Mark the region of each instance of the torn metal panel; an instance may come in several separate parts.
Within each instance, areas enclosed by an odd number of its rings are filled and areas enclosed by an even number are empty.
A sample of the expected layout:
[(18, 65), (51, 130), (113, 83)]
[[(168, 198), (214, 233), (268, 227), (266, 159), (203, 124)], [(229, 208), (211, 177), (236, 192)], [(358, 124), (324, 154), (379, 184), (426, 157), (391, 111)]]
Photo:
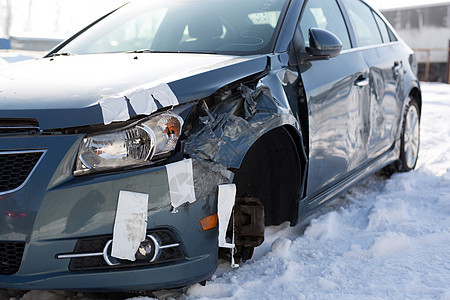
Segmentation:
[[(241, 97), (232, 97), (228, 100), (223, 101), (208, 114), (214, 117), (205, 117), (206, 120), (201, 127), (196, 129), (186, 141), (184, 150), (192, 157), (200, 160), (213, 162), (221, 164), (227, 167), (235, 168), (239, 167), (246, 153), (256, 140), (264, 134), (274, 128), (285, 125), (290, 125), (298, 129), (299, 125), (297, 120), (280, 102), (276, 100), (272, 94), (272, 89), (265, 85), (261, 80), (257, 88), (253, 90), (246, 86), (240, 86)], [(285, 95), (278, 98), (285, 98)], [(278, 80), (277, 76), (273, 77)]]
[(251, 117), (256, 113), (257, 109), (257, 104), (255, 100), (254, 99), (253, 90), (241, 84), (241, 85), (239, 89), (245, 101), (244, 103), (245, 113), (245, 118), (247, 119)]
[(218, 239), (219, 247), (228, 248), (234, 248), (235, 245), (232, 243), (226, 243), (226, 234), (234, 205), (235, 204), (236, 190), (236, 186), (233, 184), (227, 184), (225, 185), (218, 185), (218, 207), (219, 229), (219, 234)]
[[(258, 132), (251, 127), (249, 123), (242, 118), (234, 116), (221, 115), (216, 120), (216, 122), (207, 124), (196, 136), (189, 139), (185, 145), (185, 151), (193, 157), (206, 161), (218, 162), (228, 167), (232, 165), (232, 160), (235, 156), (239, 156), (240, 149), (234, 147), (245, 146), (253, 136), (257, 136)], [(229, 144), (232, 140), (234, 144)]]
[(277, 74), (279, 80), (283, 86), (291, 85), (295, 84), (299, 77), (299, 76), (298, 72), (290, 70), (291, 69), (285, 69), (278, 71)]
[(167, 174), (169, 186), (169, 193), (172, 207), (175, 209), (180, 206), (186, 203), (194, 203), (196, 199), (194, 187), (193, 170), (192, 159), (187, 159), (172, 164), (166, 165)]
[(146, 236), (148, 203), (148, 194), (137, 193), (126, 191), (120, 191), (119, 195), (114, 227), (112, 249), (111, 256), (117, 258), (135, 261), (135, 255), (141, 242), (145, 240)]
[(208, 196), (217, 194), (217, 184), (226, 184), (231, 183), (234, 174), (225, 167), (221, 165), (203, 162), (199, 160), (193, 160), (194, 179), (195, 193), (196, 199), (207, 199)]
[(294, 74), (287, 75), (286, 70), (275, 73), (269, 73), (266, 77), (262, 78), (258, 84), (256, 91), (266, 88), (270, 87), (270, 94), (273, 100), (276, 104), (279, 111), (283, 111), (285, 113), (291, 113), (289, 102), (283, 87), (287, 85), (290, 81), (294, 80)]

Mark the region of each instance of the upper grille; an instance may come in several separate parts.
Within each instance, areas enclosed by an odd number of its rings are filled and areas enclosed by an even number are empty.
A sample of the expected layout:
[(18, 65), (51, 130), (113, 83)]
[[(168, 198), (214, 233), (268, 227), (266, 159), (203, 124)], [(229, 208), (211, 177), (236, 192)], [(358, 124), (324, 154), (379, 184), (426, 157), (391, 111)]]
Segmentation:
[(25, 244), (24, 242), (0, 242), (0, 274), (4, 275), (8, 275), (15, 274), (19, 270), (24, 250)]
[(0, 136), (7, 135), (34, 135), (40, 133), (39, 125), (36, 120), (18, 119), (0, 119)]
[(0, 152), (0, 194), (13, 191), (19, 188), (24, 184), (31, 173), (42, 156), (44, 152), (42, 151), (37, 152), (35, 151), (26, 151), (22, 152)]

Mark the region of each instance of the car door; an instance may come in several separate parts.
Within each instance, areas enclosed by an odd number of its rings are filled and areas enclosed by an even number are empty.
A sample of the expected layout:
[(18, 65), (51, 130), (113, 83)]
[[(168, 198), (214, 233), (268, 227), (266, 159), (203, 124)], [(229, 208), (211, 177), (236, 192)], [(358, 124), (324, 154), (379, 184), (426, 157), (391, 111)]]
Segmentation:
[(341, 40), (343, 47), (341, 54), (328, 60), (304, 61), (299, 66), (308, 104), (310, 144), (309, 166), (306, 191), (308, 196), (310, 205), (315, 206), (326, 200), (321, 194), (363, 164), (368, 159), (369, 117), (369, 70), (365, 59), (361, 52), (352, 50), (351, 39), (341, 9), (335, 0), (308, 0), (304, 7), (299, 25), (304, 45), (309, 47), (308, 32), (309, 28), (321, 28), (332, 32)]
[(366, 62), (369, 66), (370, 88), (370, 103), (369, 107), (370, 121), (370, 126), (368, 152), (369, 159), (374, 159), (381, 155), (393, 146), (399, 125), (398, 117), (401, 115), (403, 87), (403, 61), (398, 55), (401, 51), (401, 45), (396, 41), (395, 37), (378, 14), (360, 0), (341, 0), (345, 7), (353, 29), (355, 33), (357, 47), (361, 52)]

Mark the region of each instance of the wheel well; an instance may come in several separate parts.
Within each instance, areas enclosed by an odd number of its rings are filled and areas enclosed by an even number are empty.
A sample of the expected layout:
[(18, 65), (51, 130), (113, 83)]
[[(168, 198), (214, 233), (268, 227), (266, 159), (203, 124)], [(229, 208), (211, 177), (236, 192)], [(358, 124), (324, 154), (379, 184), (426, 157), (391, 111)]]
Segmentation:
[(410, 93), (410, 96), (416, 100), (419, 107), (419, 116), (421, 115), (422, 105), (422, 97), (419, 89), (417, 88), (413, 88)]
[(265, 220), (265, 225), (278, 225), (285, 221), (291, 221), (296, 219), (298, 210), (298, 200), (301, 196), (302, 174), (303, 167), (302, 158), (301, 139), (297, 134), (292, 135), (291, 131), (295, 130), (288, 127), (279, 127), (266, 133), (254, 143), (247, 153), (239, 169), (235, 169), (235, 174), (234, 181), (237, 187), (237, 197), (255, 197), (259, 199), (264, 206)]

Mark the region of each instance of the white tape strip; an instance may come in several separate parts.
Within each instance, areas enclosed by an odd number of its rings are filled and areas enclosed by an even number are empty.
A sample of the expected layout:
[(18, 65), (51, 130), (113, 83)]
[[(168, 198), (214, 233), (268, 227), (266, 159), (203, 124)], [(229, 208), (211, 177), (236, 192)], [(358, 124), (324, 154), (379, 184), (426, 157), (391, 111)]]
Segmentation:
[(152, 94), (155, 99), (158, 100), (163, 107), (170, 106), (174, 106), (179, 104), (178, 100), (176, 96), (171, 89), (168, 84), (161, 84), (157, 86), (152, 88), (151, 91)]
[(231, 244), (226, 242), (226, 234), (228, 226), (231, 216), (232, 212), (235, 202), (236, 192), (236, 188), (235, 184), (225, 184), (223, 185), (218, 185), (218, 207), (219, 229), (219, 234), (218, 239), (219, 247), (226, 248), (234, 248), (235, 245), (232, 242)]
[(111, 256), (117, 258), (135, 261), (135, 255), (141, 242), (146, 238), (148, 206), (148, 194), (137, 193), (125, 191), (120, 191), (114, 226), (112, 249)]
[(154, 101), (150, 90), (145, 90), (136, 93), (128, 97), (130, 101), (130, 103), (133, 108), (138, 115), (149, 115), (154, 112), (158, 109), (155, 101)]
[(164, 107), (175, 106), (179, 104), (178, 100), (176, 96), (166, 83), (156, 86), (144, 89), (139, 89), (130, 93), (131, 94), (126, 95), (129, 100), (131, 105), (137, 114), (149, 115), (154, 112), (158, 109), (156, 104), (155, 99)]
[(118, 98), (114, 98), (102, 100), (99, 103), (102, 111), (103, 119), (104, 124), (107, 125), (113, 122), (125, 121), (130, 119), (130, 115), (129, 115), (127, 102), (124, 96)]
[(171, 202), (172, 207), (176, 208), (186, 203), (194, 203), (196, 200), (195, 195), (193, 175), (192, 159), (187, 159), (182, 161), (167, 165), (166, 166), (168, 180), (169, 186), (169, 191)]
[(155, 99), (164, 107), (176, 106), (180, 103), (168, 84), (163, 83), (156, 86), (146, 86), (146, 85), (138, 87), (99, 101), (99, 105), (101, 106), (104, 124), (107, 125), (113, 122), (125, 121), (130, 119), (126, 97), (130, 100), (130, 103), (134, 110), (139, 115), (149, 115), (158, 109)]

